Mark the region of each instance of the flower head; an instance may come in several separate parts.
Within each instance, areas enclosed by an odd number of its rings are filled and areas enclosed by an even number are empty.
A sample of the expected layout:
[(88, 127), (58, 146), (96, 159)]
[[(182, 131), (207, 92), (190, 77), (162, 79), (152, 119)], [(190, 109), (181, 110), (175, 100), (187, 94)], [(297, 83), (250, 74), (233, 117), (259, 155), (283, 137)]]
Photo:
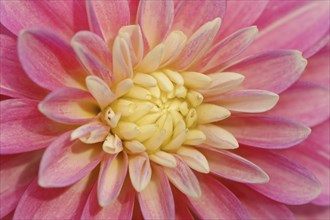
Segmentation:
[[(59, 1), (58, 5), (51, 2), (9, 2), (1, 2), (1, 21), (7, 34), (1, 34), (3, 48), (1, 56), (5, 71), (1, 71), (1, 94), (12, 97), (1, 102), (1, 154), (3, 175), (8, 175), (9, 180), (3, 179), (5, 187), (1, 189), (1, 201), (6, 198), (10, 201), (1, 211), (1, 218), (15, 209), (14, 218), (114, 218), (121, 219), (138, 218), (153, 219), (194, 218), (218, 218), (233, 219), (277, 217), (290, 218), (294, 215), (284, 204), (297, 205), (312, 202), (326, 206), (326, 184), (315, 167), (324, 167), (324, 162), (314, 162), (321, 158), (328, 162), (319, 152), (306, 159), (300, 154), (312, 151), (305, 145), (314, 140), (309, 126), (320, 126), (329, 116), (328, 104), (324, 99), (330, 96), (328, 88), (311, 82), (308, 70), (298, 82), (307, 64), (306, 58), (317, 59), (318, 51), (325, 46), (328, 35), (329, 11), (327, 2), (299, 2), (283, 3), (262, 1), (254, 4), (249, 2), (203, 1), (190, 2), (180, 1)], [(291, 30), (298, 22), (302, 22), (316, 34), (311, 37), (302, 27)], [(308, 107), (303, 107), (302, 97), (308, 98)], [(9, 183), (18, 183), (17, 187), (11, 188)], [(312, 166), (305, 169), (304, 160)], [(295, 42), (298, 36), (304, 40)], [(320, 152), (324, 152), (322, 140)], [(319, 52), (329, 51), (328, 47)], [(247, 8), (252, 13), (244, 13)], [(259, 210), (259, 205), (266, 209)], [(27, 178), (20, 179), (21, 174)]]

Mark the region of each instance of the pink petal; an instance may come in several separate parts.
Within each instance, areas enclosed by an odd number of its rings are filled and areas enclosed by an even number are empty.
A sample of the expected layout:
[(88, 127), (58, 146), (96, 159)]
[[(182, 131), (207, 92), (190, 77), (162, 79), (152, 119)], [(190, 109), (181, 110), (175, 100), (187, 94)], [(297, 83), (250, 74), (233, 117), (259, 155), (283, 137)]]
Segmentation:
[(174, 219), (175, 212), (174, 201), (170, 185), (168, 180), (165, 174), (159, 166), (153, 166), (153, 171), (151, 180), (147, 187), (142, 191), (138, 194), (138, 198), (142, 213), (145, 219)]
[(69, 39), (76, 32), (83, 29), (88, 29), (87, 17), (84, 2), (80, 1), (64, 0), (55, 3), (48, 1), (39, 2), (35, 1), (1, 1), (1, 23), (14, 33), (18, 35), (21, 30), (37, 26), (42, 28), (46, 28), (59, 33), (63, 36)]
[(71, 134), (71, 140), (80, 139), (82, 142), (87, 143), (96, 143), (103, 142), (110, 131), (110, 127), (99, 121), (93, 121), (91, 122), (83, 125), (75, 129)]
[(307, 127), (302, 124), (295, 122), (282, 118), (262, 116), (251, 116), (248, 115), (244, 116), (231, 116), (230, 119), (222, 121), (218, 125), (232, 133), (237, 139), (239, 143), (251, 146), (256, 147), (271, 149), (277, 149), (290, 147), (302, 141), (309, 135), (311, 130)]
[(280, 95), (280, 99), (277, 105), (270, 111), (266, 113), (267, 115), (284, 117), (299, 121), (303, 123), (308, 126), (312, 126), (316, 125), (325, 120), (329, 117), (330, 113), (330, 102), (329, 104), (330, 96), (329, 90), (316, 84), (301, 81), (296, 83)]
[(255, 185), (250, 184), (249, 187), (276, 201), (287, 204), (294, 204), (294, 205), (306, 203), (316, 198), (320, 194), (321, 190), (320, 183), (310, 171), (303, 167), (277, 154), (267, 151), (248, 148), (246, 147), (238, 149), (240, 155), (255, 163), (264, 169), (270, 175), (270, 181), (265, 184)]
[(106, 44), (99, 36), (91, 32), (85, 31), (81, 31), (76, 34), (71, 40), (71, 44), (80, 60), (80, 61), (85, 67), (89, 73), (97, 76), (104, 80), (105, 82), (110, 83), (112, 82), (112, 57)]
[(200, 182), (202, 193), (200, 197), (196, 198), (186, 197), (187, 204), (199, 218), (204, 219), (247, 219), (247, 215), (246, 211), (234, 194), (223, 185), (212, 177), (205, 175), (199, 175)]
[(295, 219), (293, 214), (288, 207), (283, 204), (279, 203), (264, 196), (242, 185), (234, 184), (230, 183), (231, 190), (232, 190), (242, 203), (248, 212), (250, 219), (259, 219), (276, 220), (278, 219), (293, 220)]
[(10, 154), (30, 151), (47, 147), (56, 137), (58, 135), (68, 130), (70, 127), (54, 122), (50, 120), (40, 113), (37, 107), (38, 101), (15, 99), (8, 99), (0, 102), (1, 129), (0, 142), (0, 146), (1, 154)]
[(264, 183), (269, 181), (269, 177), (260, 167), (253, 163), (237, 155), (225, 150), (212, 149), (208, 148), (199, 149), (207, 159), (210, 167), (210, 171), (215, 174), (222, 177), (235, 181), (246, 183)]
[(152, 175), (152, 171), (148, 155), (145, 152), (137, 155), (130, 155), (129, 160), (129, 174), (132, 184), (136, 191), (140, 192), (146, 188), (150, 181)]
[(84, 207), (86, 201), (90, 192), (94, 179), (88, 176), (83, 179), (74, 185), (66, 188), (56, 188), (48, 189), (40, 187), (36, 178), (27, 189), (21, 198), (15, 212), (14, 219), (79, 219)]
[(24, 97), (36, 99), (40, 99), (46, 95), (46, 91), (35, 84), (31, 79), (27, 77), (26, 73), (24, 72), (18, 59), (17, 52), (17, 41), (10, 37), (2, 34), (0, 36), (0, 67), (1, 71), (0, 80), (0, 90), (1, 94), (7, 95), (13, 97), (17, 97), (21, 98)]
[(300, 164), (304, 166), (314, 173), (317, 178), (321, 183), (322, 187), (322, 191), (320, 195), (313, 201), (314, 204), (321, 205), (325, 205), (325, 206), (330, 204), (330, 188), (329, 181), (330, 177), (329, 162), (330, 164), (329, 156), (324, 154), (318, 150), (313, 150), (319, 146), (310, 141), (310, 137), (308, 139), (299, 145), (292, 149), (288, 149), (280, 152), (282, 156), (283, 155), (287, 158)]
[[(315, 45), (329, 30), (329, 17), (330, 13), (329, 8), (330, 8), (329, 1), (309, 1), (305, 2), (301, 1), (291, 1), (283, 2), (273, 1), (268, 4), (267, 8), (262, 15), (261, 15), (256, 23), (260, 29), (260, 34), (256, 40), (254, 45), (249, 49), (249, 53), (263, 50), (276, 49), (295, 49), (304, 52)], [(296, 24), (303, 24), (301, 26)]]
[(98, 182), (98, 186), (97, 190), (99, 203), (102, 207), (106, 207), (116, 200), (122, 188), (126, 175), (128, 167), (128, 161), (126, 153), (120, 153), (122, 154), (109, 155), (105, 156), (101, 164)]
[(180, 220), (194, 220), (194, 218), (191, 213), (189, 209), (186, 205), (186, 204), (182, 202), (182, 198), (177, 194), (181, 194), (178, 190), (174, 188), (173, 192), (173, 196), (175, 201), (175, 219)]
[[(313, 144), (310, 148), (320, 152), (321, 153), (325, 155), (330, 159), (330, 135), (329, 137), (330, 129), (330, 123), (329, 119), (322, 123), (312, 128), (312, 132), (310, 136), (309, 135), (309, 139)], [(316, 145), (319, 146), (315, 149), (313, 146), (314, 145)]]
[[(237, 31), (213, 46), (207, 53), (196, 65), (196, 70), (203, 72), (213, 69), (219, 69), (220, 65), (230, 60), (238, 55), (248, 47), (253, 41), (255, 37), (258, 32), (257, 26), (251, 26)], [(220, 30), (223, 28), (221, 26)]]
[(172, 25), (173, 20), (174, 16), (174, 6), (173, 1), (153, 1), (141, 0), (139, 4), (137, 15), (137, 22), (141, 27), (142, 31), (148, 42), (149, 48), (153, 48), (157, 45), (162, 42), (162, 40), (166, 37), (169, 32)]
[(249, 1), (227, 1), (226, 4), (227, 4), (226, 13), (223, 19), (223, 23), (218, 35), (216, 38), (216, 41), (222, 39), (235, 31), (248, 26), (252, 25), (254, 22), (261, 14), (267, 5), (269, 1), (267, 0), (264, 0), (260, 1), (254, 1), (253, 4)]
[(319, 220), (325, 220), (329, 219), (330, 215), (330, 207), (328, 206), (320, 206), (309, 204), (305, 204), (307, 205), (295, 206), (290, 206), (291, 211), (293, 212), (296, 218), (296, 219), (303, 220), (312, 220), (310, 219)]
[(199, 28), (207, 22), (219, 17), (223, 18), (225, 13), (226, 7), (226, 1), (224, 0), (212, 1), (214, 0), (197, 0), (195, 1), (191, 1), (188, 3), (184, 1), (180, 1), (176, 4), (174, 21), (173, 25), (172, 30), (180, 30), (184, 32), (188, 37), (193, 33)]
[(31, 182), (37, 175), (38, 168), (41, 156), (41, 151), (35, 151), (31, 153), (18, 154), (14, 155), (1, 155), (0, 158), (0, 193), (0, 202), (1, 206), (0, 213), (0, 219), (6, 215), (15, 209), (21, 197), (25, 191), (27, 187)]
[(201, 195), (201, 191), (198, 180), (192, 171), (189, 167), (182, 159), (177, 156), (176, 155), (177, 164), (178, 165), (174, 168), (163, 167), (163, 169), (172, 184), (182, 192), (187, 195), (191, 197), (197, 198)]
[(232, 92), (226, 93), (222, 95), (214, 97), (209, 97), (205, 100), (213, 101), (212, 102), (227, 109), (231, 111), (249, 113), (258, 113), (267, 111), (271, 109), (275, 106), (278, 101), (279, 97), (277, 94), (263, 90), (238, 90)]
[(185, 46), (180, 54), (173, 64), (172, 63), (173, 67), (179, 70), (185, 70), (187, 69), (200, 59), (207, 51), (211, 45), (214, 38), (219, 29), (221, 22), (222, 21), (218, 18), (215, 19), (205, 24), (204, 25), (194, 32), (191, 36), (187, 41)]
[[(0, 34), (5, 35), (12, 38), (16, 40), (17, 38), (17, 36), (10, 31), (1, 23), (0, 24)], [(1, 8), (1, 4), (0, 6)]]
[(225, 71), (234, 72), (239, 73), (245, 76), (245, 80), (240, 86), (244, 88), (256, 89), (260, 89), (274, 92), (279, 93), (283, 91), (289, 87), (299, 78), (303, 71), (307, 63), (306, 61), (302, 56), (300, 52), (296, 51), (279, 50), (277, 51), (273, 51), (267, 52), (253, 56), (249, 57), (230, 67), (225, 69)]
[(46, 187), (62, 187), (70, 185), (78, 181), (87, 175), (98, 165), (101, 160), (103, 156), (102, 149), (100, 145), (96, 144), (85, 144), (79, 141), (70, 142), (70, 136), (71, 132), (67, 132), (62, 135), (53, 142), (50, 145), (46, 150), (43, 156), (40, 164), (39, 177), (39, 185)]
[(300, 80), (304, 80), (316, 83), (321, 84), (327, 87), (330, 87), (330, 73), (329, 75), (330, 67), (330, 59), (329, 61), (330, 54), (330, 50), (329, 48), (327, 49), (322, 51), (316, 54), (308, 59), (308, 64)]
[(90, 121), (96, 117), (100, 110), (98, 106), (92, 96), (87, 92), (83, 90), (72, 88), (64, 87), (66, 88), (59, 89), (49, 94), (38, 106), (40, 111), (49, 118), (55, 121), (63, 123), (76, 124), (82, 124)]
[(20, 60), (24, 69), (32, 80), (41, 87), (51, 90), (59, 89), (64, 86), (81, 88), (83, 86), (81, 81), (84, 77), (85, 73), (77, 60), (76, 60), (74, 52), (70, 45), (61, 38), (53, 33), (34, 29), (32, 30), (26, 30), (20, 33), (18, 44), (18, 52)]
[(123, 26), (130, 24), (130, 13), (129, 8), (128, 1), (86, 1), (87, 11), (89, 19), (90, 27), (94, 32), (102, 37), (107, 43), (111, 43), (117, 34), (118, 30)]
[(135, 192), (133, 188), (129, 183), (128, 178), (123, 186), (121, 192), (115, 201), (111, 204), (103, 208), (98, 205), (97, 190), (96, 183), (92, 190), (87, 201), (82, 214), (81, 219), (109, 219), (109, 217), (112, 219), (131, 219), (132, 217), (134, 204)]

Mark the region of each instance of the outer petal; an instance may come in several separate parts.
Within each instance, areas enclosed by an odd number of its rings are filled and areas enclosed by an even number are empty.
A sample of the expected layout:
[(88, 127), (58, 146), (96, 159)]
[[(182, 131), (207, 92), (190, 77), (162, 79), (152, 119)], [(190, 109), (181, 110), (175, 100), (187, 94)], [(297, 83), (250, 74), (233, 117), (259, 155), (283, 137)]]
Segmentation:
[(180, 30), (184, 32), (188, 37), (193, 33), (200, 27), (207, 22), (219, 17), (223, 18), (225, 13), (226, 7), (226, 1), (224, 0), (212, 1), (214, 0), (198, 0), (189, 2), (183, 1), (178, 1), (175, 7), (175, 16), (173, 25), (172, 30)]
[(194, 218), (191, 213), (189, 209), (186, 205), (186, 204), (182, 202), (182, 198), (178, 195), (181, 194), (177, 189), (173, 188), (173, 194), (175, 202), (175, 219), (180, 220), (194, 220)]
[(230, 183), (230, 188), (235, 194), (239, 199), (247, 210), (250, 218), (253, 219), (261, 219), (274, 220), (281, 219), (290, 220), (294, 220), (295, 218), (293, 214), (288, 207), (283, 204), (279, 203), (264, 196), (240, 184), (241, 185)]
[(149, 1), (141, 0), (139, 4), (137, 15), (137, 22), (141, 27), (142, 31), (146, 38), (151, 49), (161, 42), (166, 37), (169, 32), (172, 25), (173, 20), (174, 16), (174, 6), (173, 1)]
[(329, 155), (326, 155), (319, 150), (313, 150), (319, 146), (311, 141), (309, 137), (308, 139), (293, 149), (289, 149), (281, 151), (281, 155), (283, 155), (291, 160), (296, 162), (306, 167), (314, 173), (322, 185), (322, 191), (320, 196), (313, 200), (313, 203), (319, 205), (330, 205), (330, 184), (329, 186), (330, 178), (329, 162), (330, 163)]
[(88, 17), (89, 17), (89, 22), (91, 30), (92, 30), (99, 35), (104, 38), (106, 42), (111, 43), (117, 34), (118, 30), (123, 26), (130, 24), (130, 13), (129, 8), (128, 1), (86, 1)]
[(200, 197), (196, 198), (186, 197), (187, 204), (199, 218), (204, 219), (247, 219), (247, 212), (232, 192), (219, 182), (212, 178), (207, 175), (199, 175), (200, 182), (202, 193)]
[(236, 181), (246, 183), (264, 183), (269, 181), (268, 175), (259, 167), (253, 163), (239, 156), (228, 151), (215, 149), (209, 149), (205, 148), (200, 150), (204, 155), (206, 157), (210, 167), (210, 171), (215, 174), (222, 177), (230, 179)]
[(126, 153), (122, 152), (124, 153), (113, 155), (109, 155), (105, 156), (101, 164), (101, 169), (99, 174), (98, 185), (98, 199), (99, 203), (103, 208), (110, 204), (115, 200), (116, 200), (122, 188), (126, 175), (128, 167), (128, 161)]
[(153, 166), (153, 171), (151, 180), (147, 187), (142, 191), (138, 194), (138, 198), (141, 210), (145, 219), (174, 219), (175, 212), (174, 201), (170, 185), (168, 180), (165, 174), (160, 167), (156, 165), (157, 166)]
[(96, 144), (85, 144), (79, 141), (70, 142), (70, 136), (71, 132), (67, 132), (55, 140), (46, 150), (42, 158), (40, 166), (39, 175), (39, 185), (46, 187), (61, 187), (70, 185), (78, 181), (88, 174), (98, 165), (101, 160), (103, 156), (102, 149), (100, 145)]
[(40, 111), (49, 118), (55, 121), (63, 123), (76, 124), (80, 124), (88, 122), (92, 120), (98, 114), (100, 110), (98, 106), (92, 96), (87, 92), (83, 90), (72, 88), (63, 88), (53, 92), (46, 97), (38, 106)]
[(279, 93), (283, 91), (293, 84), (301, 75), (307, 63), (305, 59), (302, 57), (301, 53), (296, 51), (278, 50), (279, 51), (274, 51), (262, 53), (255, 56), (249, 57), (228, 68), (225, 69), (226, 71), (239, 73), (245, 76), (245, 80), (241, 85), (243, 88), (260, 89), (274, 92)]
[(329, 137), (330, 129), (330, 123), (329, 119), (327, 120), (321, 124), (317, 125), (318, 126), (313, 127), (312, 133), (309, 138), (309, 139), (313, 144), (318, 146), (316, 149), (312, 146), (310, 146), (310, 149), (315, 150), (326, 156), (330, 159), (330, 135)]
[(20, 200), (15, 212), (14, 219), (79, 219), (82, 212), (92, 186), (94, 179), (88, 176), (83, 179), (71, 187), (63, 188), (55, 189), (57, 188), (47, 189), (43, 188), (38, 185), (37, 178), (32, 182)]
[(284, 117), (299, 121), (309, 126), (313, 126), (325, 120), (329, 117), (330, 113), (330, 93), (329, 89), (327, 89), (316, 84), (308, 83), (300, 81), (296, 83), (280, 95), (280, 99), (277, 105), (270, 111), (266, 113), (268, 115)]
[(91, 32), (85, 31), (78, 32), (72, 39), (71, 44), (75, 51), (81, 62), (85, 67), (89, 73), (93, 74), (99, 77), (109, 84), (113, 81), (111, 72), (112, 68), (112, 57), (108, 48), (105, 42), (97, 35)]
[(260, 1), (254, 1), (252, 5), (251, 2), (247, 1), (227, 1), (227, 4), (226, 13), (223, 19), (223, 23), (216, 40), (217, 41), (239, 29), (252, 25), (254, 22), (260, 15), (263, 11), (267, 5), (269, 1), (267, 0), (264, 0)]
[(17, 35), (21, 30), (37, 26), (42, 28), (46, 28), (60, 33), (68, 39), (77, 31), (88, 28), (87, 17), (84, 2), (80, 1), (66, 0), (60, 0), (55, 3), (48, 1), (39, 2), (35, 1), (1, 1), (1, 23), (5, 25), (9, 30)]
[(68, 130), (70, 127), (53, 122), (40, 113), (37, 107), (38, 102), (30, 100), (11, 99), (0, 102), (1, 131), (0, 140), (0, 146), (1, 154), (10, 154), (30, 151), (47, 147), (56, 137), (58, 135)]
[(320, 219), (329, 219), (330, 213), (330, 207), (328, 206), (320, 206), (309, 204), (305, 204), (307, 205), (297, 206), (291, 206), (290, 208), (291, 210), (294, 214), (296, 218), (297, 219), (301, 220)]
[(292, 146), (304, 140), (310, 133), (310, 129), (302, 124), (290, 121), (282, 118), (259, 116), (247, 116), (233, 116), (229, 119), (218, 123), (221, 127), (230, 132), (235, 136), (240, 143), (255, 147), (266, 148), (274, 149), (285, 148)]
[(36, 152), (28, 153), (12, 155), (1, 155), (0, 158), (0, 202), (1, 206), (0, 213), (0, 219), (6, 215), (15, 209), (20, 199), (27, 187), (33, 179), (37, 176), (37, 172), (41, 156), (41, 151)]
[(329, 59), (330, 55), (330, 48), (321, 51), (308, 59), (308, 64), (300, 80), (304, 80), (316, 83), (321, 84), (327, 87), (330, 87), (330, 73), (329, 75), (330, 67), (330, 61)]
[(210, 97), (205, 100), (210, 101), (225, 108), (231, 111), (249, 113), (258, 113), (267, 111), (273, 108), (276, 104), (279, 98), (277, 94), (263, 90), (238, 90), (214, 97)]
[(81, 219), (109, 219), (109, 217), (112, 219), (131, 219), (132, 217), (134, 204), (135, 192), (133, 188), (129, 183), (127, 178), (123, 186), (121, 192), (115, 201), (111, 204), (103, 208), (98, 205), (97, 190), (96, 183), (92, 190), (87, 201), (82, 214)]
[(32, 80), (37, 84), (44, 88), (51, 90), (57, 89), (66, 86), (79, 88), (83, 87), (82, 82), (85, 74), (75, 56), (73, 49), (62, 38), (50, 32), (42, 31), (44, 30), (29, 29), (20, 33), (18, 44), (18, 52), (20, 60), (24, 69)]
[(1, 71), (0, 80), (0, 93), (6, 95), (13, 97), (25, 97), (29, 98), (40, 99), (46, 95), (46, 91), (35, 84), (31, 79), (27, 77), (26, 73), (24, 72), (18, 59), (17, 52), (17, 41), (10, 37), (2, 34), (0, 36), (0, 67)]
[(310, 171), (305, 168), (274, 153), (271, 153), (267, 151), (254, 149), (248, 149), (246, 148), (238, 150), (239, 154), (251, 161), (262, 167), (269, 175), (271, 177), (269, 183), (258, 185), (248, 185), (252, 188), (266, 196), (276, 201), (288, 204), (294, 204), (294, 205), (307, 203), (317, 197), (321, 191), (320, 183)]
[[(257, 38), (254, 45), (249, 50), (250, 53), (256, 51), (274, 49), (296, 49), (303, 52), (314, 46), (329, 30), (329, 21), (330, 9), (329, 1), (310, 1), (306, 2), (300, 1), (290, 1), (284, 2), (272, 1), (264, 12), (262, 16), (261, 15), (256, 23), (260, 29), (260, 34)], [(303, 24), (303, 26), (296, 25), (298, 24)]]

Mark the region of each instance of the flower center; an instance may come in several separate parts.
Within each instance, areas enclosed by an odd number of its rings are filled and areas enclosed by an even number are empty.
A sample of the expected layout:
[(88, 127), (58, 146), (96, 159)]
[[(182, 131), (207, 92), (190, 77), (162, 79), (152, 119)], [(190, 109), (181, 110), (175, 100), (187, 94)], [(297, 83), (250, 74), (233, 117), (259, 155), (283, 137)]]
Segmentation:
[(199, 119), (205, 112), (206, 108), (202, 108), (203, 96), (195, 89), (202, 89), (209, 85), (211, 80), (208, 76), (194, 72), (187, 72), (179, 73), (169, 69), (166, 69), (146, 74), (139, 72), (135, 73), (133, 79), (133, 85), (128, 92), (110, 104), (103, 112), (104, 119), (111, 128), (110, 132), (103, 145), (104, 152), (113, 153), (117, 153), (123, 150), (131, 154), (146, 152), (150, 155), (160, 151), (171, 153), (177, 151), (182, 145), (199, 145), (205, 141), (205, 136), (203, 132), (198, 129)]

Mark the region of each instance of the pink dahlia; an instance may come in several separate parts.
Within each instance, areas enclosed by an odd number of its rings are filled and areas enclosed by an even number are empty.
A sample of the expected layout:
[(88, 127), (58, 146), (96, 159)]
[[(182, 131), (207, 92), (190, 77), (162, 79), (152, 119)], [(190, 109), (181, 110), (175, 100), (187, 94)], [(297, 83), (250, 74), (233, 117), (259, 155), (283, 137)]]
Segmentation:
[(0, 217), (19, 219), (137, 219), (294, 219), (294, 217), (321, 218), (329, 214), (329, 82), (329, 1), (323, 1), (150, 1), (9, 1), (1, 1), (1, 148)]

